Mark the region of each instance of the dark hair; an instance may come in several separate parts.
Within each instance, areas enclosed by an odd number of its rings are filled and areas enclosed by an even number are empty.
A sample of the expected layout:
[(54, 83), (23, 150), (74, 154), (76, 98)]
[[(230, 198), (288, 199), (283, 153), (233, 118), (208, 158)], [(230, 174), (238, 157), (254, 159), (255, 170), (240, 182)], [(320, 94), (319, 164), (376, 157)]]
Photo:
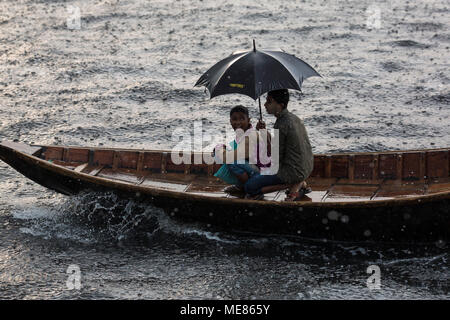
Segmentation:
[(288, 108), (287, 107), (289, 100), (289, 93), (287, 89), (278, 89), (280, 90), (275, 90), (268, 92), (268, 96), (272, 97), (276, 102), (280, 104), (284, 104), (284, 108)]
[(249, 116), (249, 112), (247, 108), (241, 105), (236, 105), (238, 106), (233, 107), (230, 112), (230, 118), (232, 114), (236, 112), (240, 112), (244, 113), (248, 118)]

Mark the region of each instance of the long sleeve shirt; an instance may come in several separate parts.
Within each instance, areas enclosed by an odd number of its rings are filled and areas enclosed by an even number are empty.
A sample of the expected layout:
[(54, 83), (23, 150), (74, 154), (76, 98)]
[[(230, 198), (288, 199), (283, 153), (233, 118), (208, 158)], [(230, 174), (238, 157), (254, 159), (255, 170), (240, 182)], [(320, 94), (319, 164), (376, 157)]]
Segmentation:
[[(237, 145), (235, 149), (225, 152), (225, 156), (226, 162), (224, 161), (223, 157), (224, 153), (219, 150), (216, 150), (216, 159), (220, 163), (233, 163), (234, 161), (238, 161), (244, 163), (246, 159), (250, 164), (254, 164), (256, 165), (260, 164), (257, 160), (263, 161), (263, 165), (270, 163), (270, 157), (267, 156), (266, 149), (266, 144), (260, 136), (258, 131), (253, 128), (248, 129), (248, 130), (237, 135), (235, 140)], [(258, 158), (258, 151), (260, 155), (266, 153), (266, 156)]]
[[(311, 146), (306, 129), (301, 119), (286, 109), (283, 109), (276, 121), (274, 125), (274, 128), (279, 130), (279, 169), (277, 175), (283, 181), (288, 184), (304, 181), (311, 173), (313, 169), (314, 159)], [(272, 160), (275, 158), (272, 152)]]

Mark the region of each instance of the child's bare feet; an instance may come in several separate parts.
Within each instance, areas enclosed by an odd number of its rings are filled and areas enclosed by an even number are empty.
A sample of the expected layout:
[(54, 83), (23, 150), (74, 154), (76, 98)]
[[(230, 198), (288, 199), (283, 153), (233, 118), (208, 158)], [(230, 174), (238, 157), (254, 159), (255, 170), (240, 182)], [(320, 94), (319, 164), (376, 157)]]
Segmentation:
[(225, 193), (234, 194), (238, 194), (245, 193), (244, 188), (240, 186), (236, 185), (232, 185), (227, 187), (223, 190)]

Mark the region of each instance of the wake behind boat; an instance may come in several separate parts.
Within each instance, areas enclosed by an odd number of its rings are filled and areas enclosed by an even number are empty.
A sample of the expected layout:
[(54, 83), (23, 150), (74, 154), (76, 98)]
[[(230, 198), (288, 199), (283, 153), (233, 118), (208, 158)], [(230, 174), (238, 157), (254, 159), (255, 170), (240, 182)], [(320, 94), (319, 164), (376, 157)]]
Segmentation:
[(149, 202), (161, 208), (173, 218), (185, 221), (205, 223), (228, 231), (251, 232), (297, 236), (316, 239), (351, 241), (383, 241), (432, 242), (450, 239), (450, 179), (449, 175), (450, 149), (437, 149), (356, 153), (322, 154), (314, 156), (314, 170), (307, 182), (313, 191), (302, 201), (286, 203), (284, 190), (265, 194), (264, 200), (249, 200), (231, 196), (223, 191), (226, 185), (213, 175), (220, 168), (221, 164), (173, 164), (170, 155), (171, 151), (119, 149), (90, 147), (30, 145), (12, 142), (1, 142), (0, 147), (0, 159), (27, 177), (45, 187), (67, 195), (73, 195), (83, 191), (115, 191), (121, 196)]

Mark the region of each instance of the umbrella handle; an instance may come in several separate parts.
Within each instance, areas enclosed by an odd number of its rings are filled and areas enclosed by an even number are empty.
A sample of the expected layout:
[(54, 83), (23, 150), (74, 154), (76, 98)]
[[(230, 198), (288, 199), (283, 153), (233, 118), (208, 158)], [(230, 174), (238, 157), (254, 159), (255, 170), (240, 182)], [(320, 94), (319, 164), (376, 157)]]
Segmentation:
[(260, 97), (258, 97), (259, 107), (260, 117), (260, 121), (262, 121), (262, 117), (261, 104)]

